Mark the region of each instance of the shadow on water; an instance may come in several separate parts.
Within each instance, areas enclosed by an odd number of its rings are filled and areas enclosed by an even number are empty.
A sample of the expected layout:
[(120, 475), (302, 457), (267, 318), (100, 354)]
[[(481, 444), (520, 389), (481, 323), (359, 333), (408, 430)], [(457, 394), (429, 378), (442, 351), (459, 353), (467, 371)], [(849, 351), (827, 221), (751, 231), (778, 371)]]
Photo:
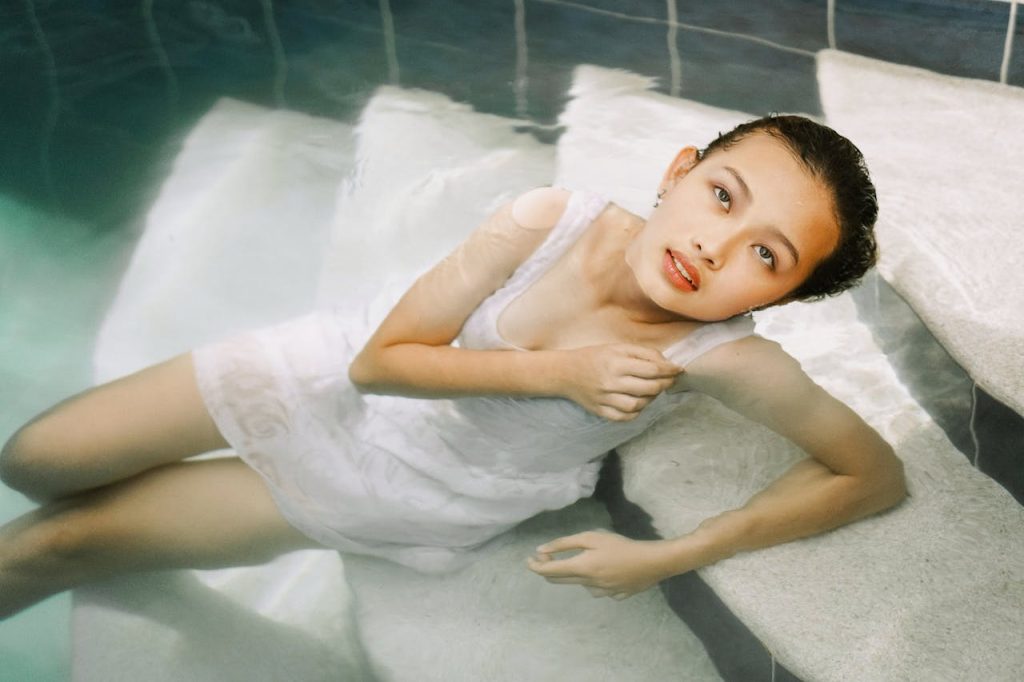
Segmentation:
[[(95, 585), (79, 591), (90, 609), (100, 607), (142, 619), (147, 629), (157, 628), (174, 643), (166, 649), (174, 655), (175, 675), (187, 675), (181, 679), (208, 679), (211, 670), (216, 670), (220, 680), (246, 682), (253, 679), (301, 680), (311, 682), (375, 682), (368, 663), (356, 645), (340, 652), (336, 644), (318, 639), (308, 631), (269, 619), (202, 582), (193, 571), (168, 571), (140, 574)], [(85, 672), (89, 666), (81, 660), (83, 656), (103, 657), (102, 647), (89, 646), (87, 642), (80, 645), (75, 665)], [(134, 661), (126, 654), (125, 665), (147, 666), (153, 662)], [(279, 657), (266, 654), (275, 651), (288, 653)], [(88, 633), (79, 633), (80, 640), (88, 641)]]

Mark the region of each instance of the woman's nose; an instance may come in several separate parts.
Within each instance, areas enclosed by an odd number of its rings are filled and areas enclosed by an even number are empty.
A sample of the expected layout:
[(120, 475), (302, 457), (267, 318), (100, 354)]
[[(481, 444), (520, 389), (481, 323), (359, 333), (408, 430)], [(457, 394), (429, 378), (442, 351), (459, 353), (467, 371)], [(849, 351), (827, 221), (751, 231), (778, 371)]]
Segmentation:
[(696, 257), (703, 261), (708, 268), (715, 269), (721, 266), (724, 252), (722, 247), (721, 240), (716, 240), (705, 237), (694, 237), (693, 242), (692, 241)]
[(692, 236), (691, 241), (696, 257), (703, 261), (708, 268), (717, 269), (723, 267), (730, 254), (737, 249), (741, 248), (747, 238), (744, 226), (728, 223), (719, 223), (707, 227)]

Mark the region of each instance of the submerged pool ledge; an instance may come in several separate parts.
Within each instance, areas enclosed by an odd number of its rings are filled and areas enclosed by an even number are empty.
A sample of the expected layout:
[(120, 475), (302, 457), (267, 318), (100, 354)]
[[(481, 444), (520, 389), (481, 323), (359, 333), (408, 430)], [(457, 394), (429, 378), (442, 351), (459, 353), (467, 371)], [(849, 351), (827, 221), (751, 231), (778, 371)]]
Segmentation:
[[(618, 449), (619, 478), (608, 468), (601, 490), (611, 518), (592, 500), (538, 516), (483, 550), (480, 563), (450, 577), (420, 576), (387, 562), (326, 552), (298, 553), (261, 567), (222, 572), (157, 574), (98, 586), (76, 595), (74, 679), (116, 679), (130, 668), (151, 679), (223, 680), (225, 671), (245, 671), (248, 679), (278, 679), (294, 656), (304, 679), (515, 680), (542, 674), (568, 679), (589, 661), (592, 680), (724, 679), (884, 680), (971, 678), (1008, 681), (1024, 664), (1015, 642), (1024, 628), (1020, 568), (1024, 563), (1024, 512), (1000, 486), (971, 467), (902, 385), (848, 296), (816, 304), (796, 304), (758, 316), (758, 332), (781, 342), (825, 388), (850, 404), (890, 441), (907, 466), (911, 497), (899, 508), (827, 534), (735, 557), (664, 583), (666, 600), (654, 589), (626, 601), (594, 600), (585, 591), (547, 584), (524, 568), (525, 557), (541, 540), (613, 522), (637, 537), (673, 537), (690, 531), (709, 516), (740, 505), (804, 455), (766, 430), (699, 396), (646, 434)], [(551, 184), (602, 190), (626, 208), (650, 206), (649, 180), (661, 171), (666, 139), (705, 142), (743, 115), (651, 93), (649, 79), (602, 69), (578, 69), (557, 148), (515, 132), (516, 121), (482, 116), (433, 94), (383, 88), (355, 129), (301, 115), (224, 103), (193, 133), (156, 207), (97, 348), (97, 378), (104, 380), (223, 333), (330, 303), (339, 290), (373, 274), (382, 245), (397, 238), (424, 244), (424, 256), (457, 239), (504, 188)], [(470, 197), (477, 203), (452, 219), (452, 197)], [(387, 191), (404, 198), (377, 210)], [(668, 607), (681, 603), (688, 628)], [(697, 598), (721, 611), (693, 610)], [(203, 150), (224, 152), (204, 160)], [(407, 262), (408, 274), (424, 264)]]

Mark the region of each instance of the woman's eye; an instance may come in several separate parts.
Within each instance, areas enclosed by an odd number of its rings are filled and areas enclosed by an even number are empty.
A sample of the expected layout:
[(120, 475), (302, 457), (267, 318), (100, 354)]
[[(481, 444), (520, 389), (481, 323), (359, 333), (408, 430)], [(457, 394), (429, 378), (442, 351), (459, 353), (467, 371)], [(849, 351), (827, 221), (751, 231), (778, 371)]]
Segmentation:
[(715, 194), (718, 200), (727, 208), (729, 208), (731, 204), (731, 198), (728, 191), (721, 187), (715, 187)]
[(775, 270), (775, 257), (772, 251), (768, 248), (762, 245), (754, 246), (755, 251), (760, 259), (768, 265), (771, 269)]

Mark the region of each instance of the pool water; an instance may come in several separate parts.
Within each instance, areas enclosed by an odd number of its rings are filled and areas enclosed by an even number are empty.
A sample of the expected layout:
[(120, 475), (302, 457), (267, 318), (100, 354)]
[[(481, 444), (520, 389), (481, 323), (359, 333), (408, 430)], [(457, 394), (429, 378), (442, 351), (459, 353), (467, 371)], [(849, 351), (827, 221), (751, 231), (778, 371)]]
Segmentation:
[[(582, 62), (621, 68), (657, 78), (660, 92), (756, 114), (780, 110), (820, 115), (814, 52), (830, 46), (965, 76), (1024, 84), (1024, 39), (1005, 57), (1007, 2), (848, 2), (814, 1), (694, 3), (628, 1), (492, 0), (483, 1), (191, 0), (176, 3), (26, 0), (0, 8), (0, 397), (0, 436), (5, 438), (31, 416), (91, 384), (93, 340), (143, 225), (144, 217), (186, 134), (217, 99), (224, 96), (352, 123), (379, 84), (435, 90), (484, 112), (520, 118), (525, 129), (547, 143), (555, 140), (573, 69)], [(941, 350), (921, 354), (921, 346), (938, 347), (919, 324), (910, 345), (882, 344), (910, 389), (968, 458), (978, 462), (1022, 500), (1024, 485), (1016, 447), (1024, 431), (1020, 417), (981, 391)], [(61, 594), (0, 625), (0, 680), (57, 681), (69, 677), (69, 597)], [(857, 293), (858, 308), (884, 341), (887, 327), (914, 316), (891, 290), (879, 281)], [(33, 507), (17, 493), (0, 487), (0, 521), (6, 521)], [(932, 43), (916, 39), (925, 30), (941, 39), (950, 58), (937, 57)], [(934, 372), (934, 358), (942, 357), (943, 371)]]

